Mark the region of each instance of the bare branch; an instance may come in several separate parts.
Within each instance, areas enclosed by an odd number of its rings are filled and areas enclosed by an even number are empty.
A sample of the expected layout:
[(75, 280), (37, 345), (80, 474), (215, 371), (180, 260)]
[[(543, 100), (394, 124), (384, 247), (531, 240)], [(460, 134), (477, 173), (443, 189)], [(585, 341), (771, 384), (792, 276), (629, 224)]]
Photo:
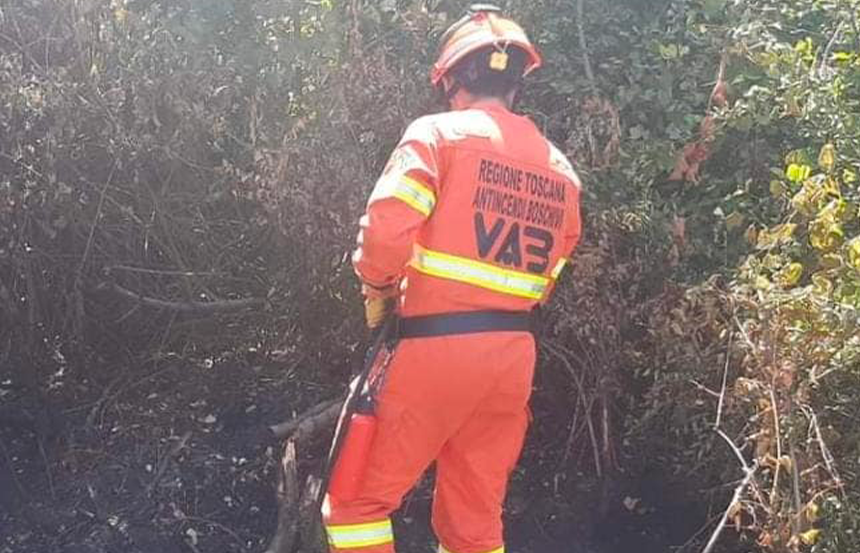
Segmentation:
[(150, 493), (157, 486), (173, 459), (186, 445), (191, 437), (192, 433), (188, 431), (173, 444), (165, 456), (161, 461), (154, 477), (147, 487), (147, 493)]
[(730, 332), (728, 346), (726, 352), (726, 360), (724, 368), (720, 394), (719, 395), (719, 399), (717, 413), (714, 428), (717, 429), (720, 427), (721, 419), (725, 396), (727, 383), (727, 377), (730, 361), (732, 341), (733, 339), (733, 332)]
[(783, 453), (782, 447), (781, 432), (779, 421), (779, 413), (775, 393), (772, 385), (769, 390), (774, 427), (775, 436), (777, 451), (777, 462), (774, 470), (773, 481), (770, 497), (771, 507), (775, 505), (776, 500)]
[(108, 291), (151, 308), (170, 311), (181, 314), (200, 316), (210, 316), (222, 313), (239, 311), (245, 309), (265, 307), (266, 300), (259, 298), (255, 298), (236, 300), (227, 300), (212, 302), (175, 302), (147, 297), (110, 282), (104, 282), (96, 287), (96, 291)]
[(739, 460), (743, 468), (745, 475), (734, 491), (732, 499), (711, 536), (702, 553), (711, 553), (715, 546), (728, 521), (729, 514), (740, 501), (746, 488), (752, 480), (757, 470), (758, 466), (756, 461), (751, 468), (744, 458), (739, 449), (729, 437), (720, 429), (715, 430), (728, 444)]
[(147, 274), (170, 276), (193, 277), (204, 277), (219, 276), (220, 273), (214, 272), (197, 272), (170, 270), (153, 269), (121, 265), (112, 265), (114, 266), (105, 267), (104, 271), (106, 275), (110, 274), (113, 271), (123, 271)]
[(593, 401), (588, 401), (585, 396), (583, 384), (581, 376), (577, 373), (565, 355), (554, 345), (544, 340), (541, 344), (541, 346), (561, 361), (575, 382), (579, 398), (585, 409), (585, 416), (592, 447), (597, 476), (602, 478), (603, 468), (600, 456), (600, 450), (591, 414), (591, 410), (593, 405)]
[(341, 410), (345, 398), (339, 398), (318, 404), (301, 415), (289, 421), (270, 426), (269, 429), (276, 438), (280, 440), (290, 437), (291, 441), (299, 442), (334, 424)]

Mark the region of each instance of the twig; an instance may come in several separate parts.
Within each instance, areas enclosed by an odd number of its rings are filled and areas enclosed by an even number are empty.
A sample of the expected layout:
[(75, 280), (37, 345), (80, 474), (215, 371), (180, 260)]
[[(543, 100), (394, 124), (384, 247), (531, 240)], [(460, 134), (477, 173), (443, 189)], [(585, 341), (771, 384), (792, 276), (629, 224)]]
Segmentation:
[(112, 181), (117, 165), (116, 160), (107, 179), (102, 187), (96, 213), (93, 219), (85, 248), (77, 272), (76, 281), (80, 282), (84, 268), (90, 252), (94, 238), (95, 233), (103, 208), (106, 192)]
[(44, 440), (41, 435), (37, 435), (37, 441), (39, 450), (45, 467), (45, 471), (51, 496), (54, 501), (57, 499), (55, 489), (54, 480), (49, 459), (44, 446)]
[(824, 76), (824, 71), (828, 64), (828, 59), (836, 42), (841, 36), (845, 22), (843, 19), (839, 24), (827, 44), (819, 64), (818, 71), (818, 76), (820, 77)]
[(12, 459), (5, 442), (0, 435), (0, 449), (2, 449), (11, 478), (19, 494), (21, 501), (26, 503), (25, 499), (27, 495), (15, 472), (15, 468)]
[(722, 413), (724, 402), (727, 383), (727, 377), (730, 361), (731, 349), (733, 337), (733, 332), (729, 332), (729, 340), (728, 347), (726, 351), (726, 359), (719, 398), (716, 420), (714, 427), (717, 430), (720, 426)]
[(719, 399), (721, 396), (721, 394), (710, 389), (705, 386), (696, 380), (694, 379), (688, 379), (688, 382), (692, 384), (699, 390)]
[(732, 500), (720, 519), (720, 521), (711, 536), (702, 553), (711, 553), (727, 523), (729, 515), (735, 505), (739, 503), (746, 488), (753, 478), (758, 467), (756, 460), (751, 468), (746, 461), (738, 448), (730, 438), (721, 429), (716, 429), (716, 432), (725, 440), (737, 457), (742, 465), (745, 476), (736, 488), (733, 494)]
[(789, 452), (791, 463), (791, 467), (793, 495), (793, 499), (796, 516), (792, 516), (792, 526), (794, 535), (800, 535), (800, 522), (799, 517), (801, 513), (801, 504), (800, 477), (793, 443), (789, 439)]
[(159, 466), (155, 475), (147, 488), (148, 495), (158, 483), (163, 476), (172, 460), (186, 445), (192, 434), (191, 431), (188, 431), (180, 437), (180, 439), (173, 444), (159, 464)]
[(779, 414), (774, 390), (771, 385), (769, 392), (771, 403), (772, 414), (774, 422), (774, 428), (777, 451), (777, 461), (774, 473), (773, 482), (770, 497), (771, 508), (775, 504), (778, 487), (780, 471), (782, 462), (782, 449), (781, 434), (779, 420)]
[(118, 163), (115, 159), (114, 163), (110, 171), (109, 175), (101, 189), (99, 200), (94, 218), (91, 225), (84, 251), (77, 270), (73, 284), (74, 302), (74, 320), (75, 330), (79, 339), (83, 340), (84, 318), (84, 305), (82, 289), (83, 277), (83, 273), (87, 263), (103, 208), (107, 190), (113, 179)]
[(216, 521), (206, 518), (194, 516), (186, 516), (181, 519), (190, 522), (198, 522), (221, 530), (227, 534), (239, 544), (245, 546), (245, 541), (234, 530)]
[(817, 418), (817, 416), (812, 408), (802, 405), (801, 409), (806, 414), (815, 433), (816, 440), (818, 444), (820, 452), (826, 467), (831, 477), (839, 488), (844, 492), (842, 480), (835, 466), (835, 462), (831, 453), (823, 438)]
[(95, 291), (109, 291), (115, 294), (137, 302), (147, 307), (165, 310), (180, 314), (203, 316), (209, 316), (221, 313), (239, 311), (245, 309), (265, 307), (267, 300), (260, 298), (255, 298), (236, 300), (226, 300), (210, 302), (174, 302), (148, 297), (124, 288), (114, 283), (104, 282), (95, 287)]
[(99, 411), (104, 410), (109, 403), (129, 391), (166, 372), (175, 369), (180, 365), (173, 363), (163, 368), (158, 369), (138, 380), (122, 387), (114, 393), (107, 395), (118, 384), (128, 379), (125, 376), (118, 378), (108, 386), (100, 399), (91, 404), (77, 407), (64, 411), (64, 415), (70, 413), (89, 407), (93, 407), (87, 418), (87, 424), (91, 425), (95, 422), (95, 418)]
[(219, 273), (215, 272), (197, 272), (170, 270), (151, 269), (122, 265), (115, 265), (104, 268), (105, 274), (109, 274), (113, 271), (122, 271), (149, 274), (169, 276), (195, 277), (214, 276), (219, 276)]
[(719, 518), (717, 516), (713, 516), (708, 519), (697, 532), (692, 535), (686, 542), (679, 546), (672, 547), (675, 553), (680, 553), (690, 547), (699, 536), (704, 533), (711, 524)]
[(560, 360), (564, 365), (576, 384), (577, 391), (580, 399), (586, 409), (585, 416), (590, 438), (597, 476), (602, 479), (603, 468), (600, 456), (601, 450), (599, 446), (591, 414), (591, 409), (593, 403), (586, 400), (582, 381), (580, 375), (575, 371), (567, 358), (553, 345), (548, 342), (542, 342), (541, 346)]
[(715, 432), (723, 438), (730, 447), (742, 466), (745, 472), (750, 470), (749, 465), (746, 460), (743, 456), (740, 449), (736, 446), (732, 440), (720, 429), (715, 429)]

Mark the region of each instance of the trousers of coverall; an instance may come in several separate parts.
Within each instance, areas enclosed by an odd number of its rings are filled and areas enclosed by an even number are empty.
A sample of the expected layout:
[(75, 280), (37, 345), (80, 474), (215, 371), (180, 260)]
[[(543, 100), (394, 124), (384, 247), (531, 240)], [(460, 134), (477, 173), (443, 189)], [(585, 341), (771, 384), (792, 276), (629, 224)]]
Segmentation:
[(528, 332), (493, 332), (400, 340), (393, 355), (377, 405), (378, 425), (364, 479), (357, 497), (345, 504), (327, 504), (324, 515), (332, 553), (391, 553), (395, 551), (389, 516), (433, 461), (437, 462), (432, 514), (432, 525), (440, 544), (440, 553), (500, 553), (503, 549), (502, 509), (508, 478), (519, 456), (528, 422), (528, 405), (535, 362), (535, 342)]

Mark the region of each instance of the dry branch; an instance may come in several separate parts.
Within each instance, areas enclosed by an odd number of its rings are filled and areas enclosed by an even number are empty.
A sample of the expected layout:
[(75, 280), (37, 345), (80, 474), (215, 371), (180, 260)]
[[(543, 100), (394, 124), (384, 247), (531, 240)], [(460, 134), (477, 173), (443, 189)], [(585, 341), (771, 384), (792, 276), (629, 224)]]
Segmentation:
[(300, 442), (327, 428), (335, 423), (342, 407), (344, 398), (339, 398), (318, 404), (296, 418), (268, 427), (277, 439), (282, 440), (289, 437), (292, 441)]
[(152, 480), (147, 487), (147, 494), (151, 493), (153, 489), (157, 486), (173, 459), (187, 444), (192, 435), (191, 431), (187, 431), (172, 446), (161, 461), (159, 465), (156, 473)]
[(289, 440), (286, 445), (279, 475), (279, 481), (277, 493), (278, 509), (277, 522), (277, 530), (265, 553), (292, 553), (298, 527), (299, 503), (299, 493), (297, 476), (295, 444), (293, 440)]
[(302, 550), (308, 553), (324, 549), (317, 546), (324, 542), (319, 518), (318, 499), (322, 482), (317, 478), (309, 475), (304, 491), (300, 494), (295, 463), (295, 443), (301, 443), (333, 426), (338, 418), (345, 399), (342, 397), (320, 403), (291, 420), (270, 426), (266, 429), (278, 440), (288, 439), (280, 472), (277, 497), (278, 505), (277, 529), (265, 553), (291, 553), (295, 548), (296, 536), (301, 540)]
[(236, 300), (228, 300), (209, 302), (174, 302), (148, 297), (124, 288), (114, 283), (104, 282), (96, 287), (96, 291), (108, 291), (125, 298), (150, 308), (171, 311), (175, 313), (198, 316), (209, 316), (217, 314), (239, 311), (244, 309), (259, 308), (266, 305), (266, 300), (259, 298), (255, 298)]
[(584, 387), (582, 379), (565, 355), (559, 350), (558, 346), (552, 344), (548, 341), (543, 341), (540, 346), (561, 361), (567, 370), (576, 385), (579, 400), (582, 404), (585, 410), (585, 417), (592, 447), (592, 451), (594, 458), (596, 473), (600, 479), (603, 475), (603, 469), (600, 457), (600, 449), (591, 413), (594, 401), (594, 397), (589, 401), (585, 395)]
[(729, 516), (735, 505), (739, 503), (746, 488), (752, 480), (758, 468), (757, 462), (750, 466), (745, 460), (739, 449), (729, 437), (720, 429), (715, 430), (728, 444), (738, 459), (742, 466), (745, 476), (735, 489), (732, 499), (711, 536), (702, 553), (711, 553), (717, 542), (728, 521)]

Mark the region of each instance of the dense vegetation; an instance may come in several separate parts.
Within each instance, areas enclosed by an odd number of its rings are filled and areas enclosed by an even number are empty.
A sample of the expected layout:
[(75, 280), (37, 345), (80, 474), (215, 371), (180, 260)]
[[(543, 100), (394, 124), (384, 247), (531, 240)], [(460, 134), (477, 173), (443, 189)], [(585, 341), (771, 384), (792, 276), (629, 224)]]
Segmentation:
[[(667, 529), (664, 544), (700, 551), (725, 511), (729, 525), (720, 535), (726, 551), (860, 551), (860, 318), (860, 0), (510, 0), (507, 9), (530, 29), (548, 63), (531, 81), (519, 104), (573, 160), (585, 184), (585, 238), (550, 307), (534, 404), (536, 420), (515, 489), (521, 484), (529, 512), (549, 527), (566, 512), (596, 510), (588, 529), (620, 515), (641, 518), (653, 529), (672, 527), (671, 510), (694, 506), (691, 522)], [(168, 372), (170, 381), (192, 385), (211, 365), (253, 367), (243, 374), (275, 383), (263, 396), (292, 398), (280, 415), (338, 394), (364, 334), (357, 289), (348, 258), (366, 196), (401, 131), (413, 117), (442, 107), (426, 83), (437, 37), (468, 2), (448, 0), (289, 0), (0, 0), (0, 446), (0, 481), (21, 496), (55, 496), (54, 484), (95, 499), (92, 481), (77, 486), (68, 459), (115, 433), (122, 411), (112, 407), (132, 382), (176, 366), (203, 367), (202, 372)], [(260, 539), (209, 543), (218, 550), (254, 551), (273, 525), (254, 522)], [(12, 511), (0, 520), (18, 535), (0, 548), (35, 547)], [(192, 550), (199, 540), (190, 523), (166, 527), (150, 517)], [(164, 469), (144, 492), (178, 509), (178, 494), (153, 489)], [(31, 483), (14, 476), (29, 455), (39, 467)], [(71, 531), (49, 543), (58, 550), (77, 535)], [(319, 470), (318, 456), (307, 460), (305, 470)]]

